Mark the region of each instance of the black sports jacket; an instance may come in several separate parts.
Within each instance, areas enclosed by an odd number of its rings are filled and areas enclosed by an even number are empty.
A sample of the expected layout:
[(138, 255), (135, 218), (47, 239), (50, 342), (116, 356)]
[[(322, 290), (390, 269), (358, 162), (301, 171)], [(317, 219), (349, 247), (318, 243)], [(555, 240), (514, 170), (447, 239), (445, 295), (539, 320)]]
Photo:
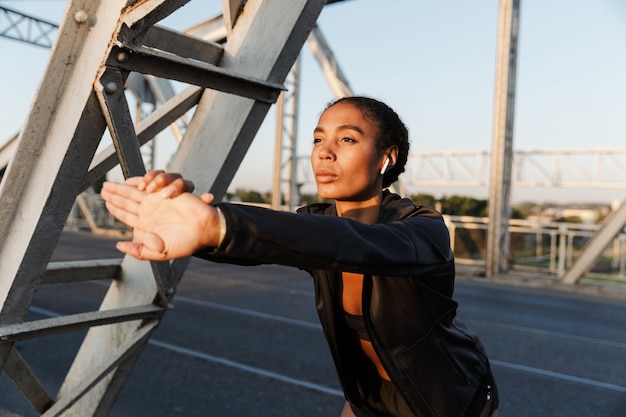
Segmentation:
[(317, 310), (330, 348), (345, 395), (357, 416), (371, 416), (362, 406), (363, 400), (362, 362), (343, 320), (341, 271), (365, 274), (362, 301), (364, 321), (375, 350), (393, 383), (417, 416), (441, 417), (464, 416), (489, 371), (488, 361), (480, 341), (455, 318), (457, 303), (452, 299), (455, 275), (453, 254), (450, 248), (449, 233), (440, 214), (430, 207), (417, 205), (385, 190), (379, 222), (373, 226), (337, 216), (334, 204), (317, 204), (300, 208), (297, 214), (233, 204), (217, 204), (225, 218), (227, 226), (225, 237), (217, 249), (197, 254), (208, 260), (246, 265), (273, 263), (297, 267), (308, 271), (314, 278)]

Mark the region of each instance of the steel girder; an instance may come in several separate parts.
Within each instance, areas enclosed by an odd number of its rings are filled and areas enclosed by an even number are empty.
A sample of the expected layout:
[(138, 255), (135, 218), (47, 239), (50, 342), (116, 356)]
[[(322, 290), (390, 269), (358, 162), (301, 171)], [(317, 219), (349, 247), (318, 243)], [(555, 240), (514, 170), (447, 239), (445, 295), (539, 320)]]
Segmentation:
[[(126, 176), (145, 172), (139, 147), (195, 106), (192, 118), (170, 166), (195, 182), (198, 190), (209, 190), (221, 199), (272, 103), (283, 89), (282, 84), (325, 3), (321, 0), (223, 1), (227, 37), (224, 47), (157, 26), (160, 21), (190, 0), (69, 0), (48, 65), (0, 187), (0, 260), (0, 368), (8, 373), (37, 412), (46, 416), (107, 416), (121, 388), (148, 339), (166, 311), (189, 260), (161, 263), (141, 262), (127, 256), (119, 263), (92, 262), (48, 264), (76, 196), (118, 163)], [(90, 329), (57, 395), (49, 395), (14, 347), (15, 341), (80, 328)], [(38, 285), (90, 279), (111, 279), (111, 285), (98, 311), (29, 322), (24, 321)], [(131, 71), (185, 82), (190, 86), (134, 126), (124, 92), (124, 83)], [(115, 145), (95, 154), (107, 129)]]
[(517, 57), (517, 43), (519, 27), (519, 12), (520, 0), (500, 0), (499, 7), (498, 40), (496, 70), (491, 168), (488, 213), (489, 218), (486, 261), (486, 276), (491, 277), (508, 270), (509, 239), (508, 224), (510, 217), (510, 200), (513, 148), (513, 131)]

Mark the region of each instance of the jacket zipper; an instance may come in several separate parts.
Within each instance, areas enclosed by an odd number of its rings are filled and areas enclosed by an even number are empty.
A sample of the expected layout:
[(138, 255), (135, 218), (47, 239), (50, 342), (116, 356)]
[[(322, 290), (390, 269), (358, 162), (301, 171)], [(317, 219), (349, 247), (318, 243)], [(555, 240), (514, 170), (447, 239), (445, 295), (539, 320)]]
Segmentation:
[(405, 394), (399, 389), (393, 381), (398, 379), (397, 372), (392, 360), (385, 354), (384, 350), (379, 347), (378, 339), (374, 331), (372, 331), (370, 310), (371, 299), (373, 288), (373, 280), (372, 275), (364, 275), (362, 291), (362, 299), (361, 301), (365, 326), (368, 333), (374, 350), (385, 370), (389, 376), (393, 385), (399, 394), (410, 408), (413, 409), (411, 402), (407, 399)]

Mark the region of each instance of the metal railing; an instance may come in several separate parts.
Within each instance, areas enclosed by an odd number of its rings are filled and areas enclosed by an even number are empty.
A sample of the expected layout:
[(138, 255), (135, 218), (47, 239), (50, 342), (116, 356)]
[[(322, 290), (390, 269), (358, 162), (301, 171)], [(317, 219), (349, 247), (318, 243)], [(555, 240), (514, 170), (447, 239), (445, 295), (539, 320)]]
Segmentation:
[[(561, 222), (542, 222), (522, 220), (509, 220), (509, 270), (525, 271), (551, 275), (557, 280), (561, 278), (588, 241), (601, 226), (597, 224), (585, 224)], [(486, 246), (488, 218), (444, 215), (445, 221), (450, 231), (451, 245), (458, 265), (479, 272), (483, 272), (486, 264)], [(604, 251), (601, 257), (597, 259), (593, 267), (585, 274), (585, 278), (606, 280), (626, 284), (626, 231), (621, 231)]]
[(65, 224), (65, 228), (69, 230), (90, 231), (95, 234), (104, 235), (130, 235), (131, 231), (126, 225), (118, 221), (108, 212), (102, 199), (99, 194), (96, 194), (91, 188), (86, 191), (78, 195)]

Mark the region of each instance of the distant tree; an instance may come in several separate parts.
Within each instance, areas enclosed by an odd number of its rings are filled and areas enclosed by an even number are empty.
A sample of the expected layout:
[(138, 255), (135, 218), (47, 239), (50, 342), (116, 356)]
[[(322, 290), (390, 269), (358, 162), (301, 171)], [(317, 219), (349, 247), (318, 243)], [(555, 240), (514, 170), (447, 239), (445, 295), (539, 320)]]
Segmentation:
[[(445, 196), (439, 199), (435, 198), (432, 194), (421, 194), (411, 195), (410, 198), (418, 205), (428, 205), (440, 209), (443, 214), (471, 216), (478, 217), (487, 217), (488, 209), (488, 200), (484, 199), (476, 199), (471, 197), (455, 195), (448, 197)], [(512, 208), (511, 218), (520, 219), (526, 217), (525, 213), (515, 208)]]
[(583, 223), (582, 218), (579, 216), (565, 216), (560, 218), (556, 221), (560, 222), (573, 223), (579, 224)]
[(483, 217), (487, 216), (487, 200), (479, 200), (469, 197), (454, 195), (447, 199), (447, 201), (442, 206), (442, 210), (449, 214), (460, 215)]
[(512, 207), (511, 218), (514, 219), (524, 219), (528, 217), (527, 215), (526, 215), (521, 211), (515, 207)]
[(541, 209), (536, 203), (530, 202), (523, 202), (513, 207), (513, 211), (516, 212), (519, 217), (513, 217), (516, 218), (527, 218), (532, 215), (536, 215)]
[(442, 213), (446, 214), (471, 216), (480, 217), (487, 217), (487, 200), (480, 200), (465, 196), (451, 195), (453, 196), (443, 198), (439, 200)]
[(419, 194), (411, 195), (410, 198), (415, 204), (420, 205), (427, 205), (432, 207), (436, 207), (435, 206), (438, 200), (432, 195), (430, 194), (421, 193)]
[(259, 203), (270, 203), (267, 192), (265, 195), (259, 192), (254, 190), (240, 189), (236, 189), (234, 195), (239, 198), (242, 202)]
[(301, 195), (302, 205), (306, 205), (323, 202), (324, 200), (320, 198), (318, 194), (315, 193), (311, 194), (306, 194), (306, 193)]

